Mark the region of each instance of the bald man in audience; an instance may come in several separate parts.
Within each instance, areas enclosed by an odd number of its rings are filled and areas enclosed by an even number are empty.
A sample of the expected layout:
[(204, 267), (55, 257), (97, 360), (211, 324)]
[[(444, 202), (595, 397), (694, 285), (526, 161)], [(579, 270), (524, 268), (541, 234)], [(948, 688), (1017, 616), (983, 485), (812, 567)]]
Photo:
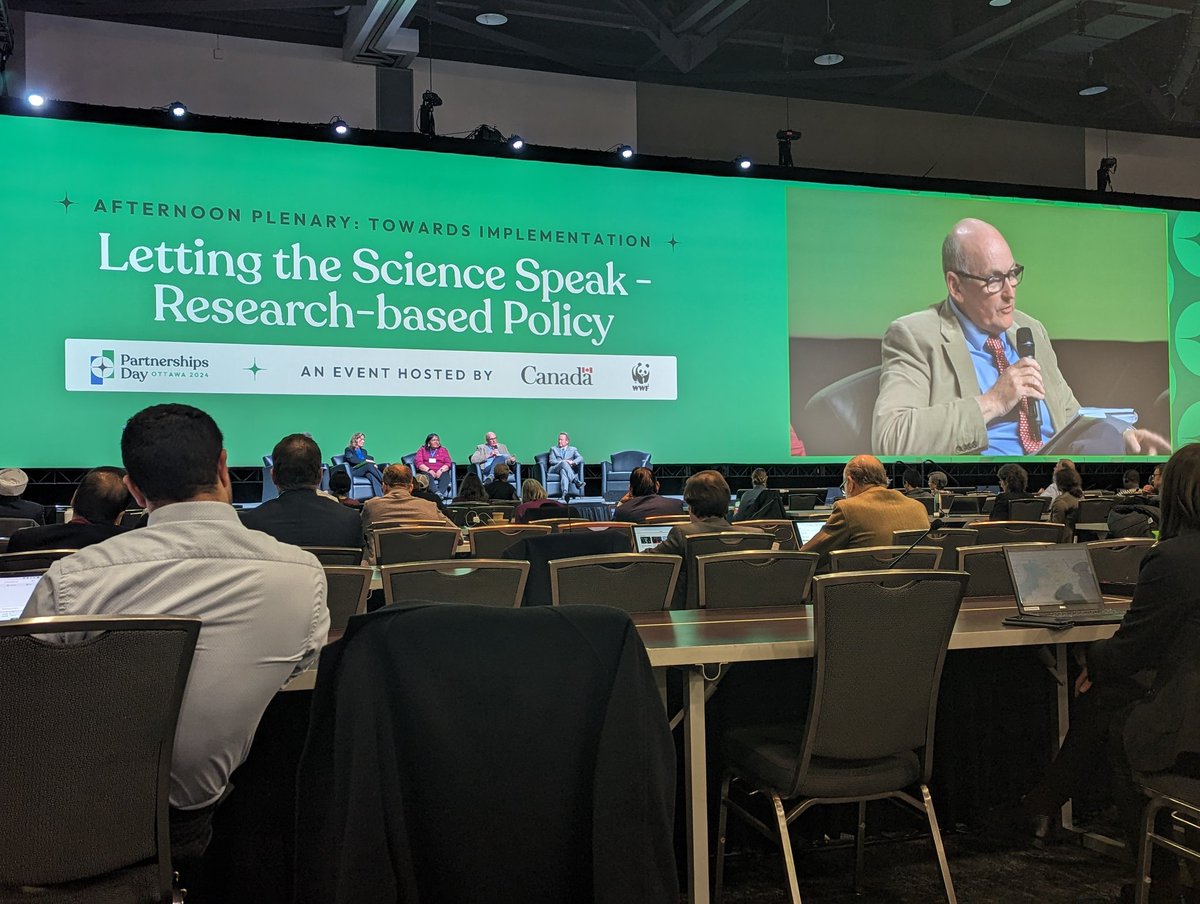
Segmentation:
[(12, 553), (56, 549), (80, 549), (105, 540), (123, 531), (115, 523), (132, 500), (124, 482), (125, 470), (114, 467), (98, 467), (88, 472), (81, 481), (72, 499), (73, 518), (67, 523), (28, 528), (17, 531), (10, 537), (7, 552)]
[(846, 497), (835, 502), (829, 518), (823, 528), (802, 547), (803, 551), (819, 553), (818, 569), (828, 569), (830, 550), (892, 545), (892, 532), (899, 530), (925, 530), (931, 525), (924, 505), (887, 486), (887, 473), (879, 459), (870, 455), (859, 455), (850, 460), (843, 471), (843, 489)]
[(384, 495), (367, 500), (364, 504), (361, 515), (361, 522), (366, 560), (374, 564), (374, 553), (370, 539), (373, 525), (382, 522), (419, 520), (442, 521), (449, 527), (455, 527), (454, 523), (440, 512), (436, 504), (413, 495), (414, 474), (411, 468), (400, 462), (388, 466), (383, 473), (383, 485)]
[[(728, 484), (723, 476), (716, 470), (703, 470), (688, 478), (684, 488), (684, 502), (688, 505), (689, 523), (673, 525), (666, 539), (650, 550), (651, 553), (668, 554), (683, 556), (686, 550), (686, 538), (690, 536), (730, 531), (739, 531), (751, 533), (763, 533), (759, 528), (733, 525), (725, 517), (728, 512), (731, 496)], [(686, 582), (686, 567), (680, 569), (671, 608), (683, 609), (687, 596)]]

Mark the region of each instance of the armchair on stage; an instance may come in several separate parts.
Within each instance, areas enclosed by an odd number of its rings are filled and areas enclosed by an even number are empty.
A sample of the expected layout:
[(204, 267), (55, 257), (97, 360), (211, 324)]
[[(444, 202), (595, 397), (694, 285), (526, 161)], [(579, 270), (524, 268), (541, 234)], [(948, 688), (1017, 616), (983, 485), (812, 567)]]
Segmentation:
[[(331, 467), (344, 469), (351, 480), (350, 498), (362, 500), (372, 498), (374, 494), (370, 480), (365, 476), (356, 476), (351, 466), (345, 460), (345, 454), (338, 454), (331, 457)], [(326, 474), (323, 478), (323, 489), (328, 489), (328, 478)], [(381, 471), (387, 467), (386, 463), (379, 463), (378, 466)]]
[[(567, 488), (563, 487), (558, 472), (550, 473), (549, 452), (541, 452), (534, 457), (540, 480), (549, 497), (563, 497)], [(581, 462), (578, 471), (581, 481), (584, 466)], [(578, 494), (573, 492), (573, 496)]]
[(613, 453), (608, 461), (601, 462), (601, 491), (606, 501), (618, 501), (629, 489), (630, 477), (633, 470), (639, 467), (649, 467), (651, 462), (651, 453), (637, 450), (629, 450)]

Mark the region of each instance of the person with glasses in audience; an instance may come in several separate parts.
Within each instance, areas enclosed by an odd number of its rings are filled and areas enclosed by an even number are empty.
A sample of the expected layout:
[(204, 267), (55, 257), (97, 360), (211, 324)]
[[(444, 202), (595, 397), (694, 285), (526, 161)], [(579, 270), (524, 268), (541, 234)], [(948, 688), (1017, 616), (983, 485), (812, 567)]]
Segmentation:
[[(1040, 322), (1016, 308), (1016, 295), (1025, 273), (999, 229), (979, 219), (967, 218), (956, 223), (942, 244), (942, 267), (948, 296), (941, 303), (893, 321), (883, 339), (880, 390), (873, 412), (872, 441), (875, 453), (886, 455), (1035, 455), (1049, 438), (1075, 418), (1081, 406), (1060, 371), (1048, 334)], [(1086, 451), (1101, 454), (1157, 454), (1171, 451), (1167, 440), (1151, 431), (1130, 427), (1121, 431), (1101, 420), (1082, 438)], [(1020, 327), (1031, 331), (1035, 355), (1020, 356), (1016, 335)]]

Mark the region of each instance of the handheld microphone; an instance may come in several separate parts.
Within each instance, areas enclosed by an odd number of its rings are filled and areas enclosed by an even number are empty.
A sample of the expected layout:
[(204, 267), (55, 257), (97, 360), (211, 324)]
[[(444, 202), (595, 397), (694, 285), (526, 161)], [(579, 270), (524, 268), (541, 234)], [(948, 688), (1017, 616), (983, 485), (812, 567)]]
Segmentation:
[(936, 530), (940, 530), (943, 526), (943, 520), (936, 518), (930, 522), (930, 526), (911, 544), (899, 555), (890, 563), (886, 566), (885, 571), (893, 568), (931, 533)]
[[(1017, 352), (1020, 357), (1035, 358), (1035, 346), (1030, 327), (1019, 327), (1016, 334)], [(1040, 408), (1036, 399), (1029, 399), (1028, 412), (1028, 417), (1031, 430), (1035, 438), (1040, 438), (1042, 425), (1041, 426)]]

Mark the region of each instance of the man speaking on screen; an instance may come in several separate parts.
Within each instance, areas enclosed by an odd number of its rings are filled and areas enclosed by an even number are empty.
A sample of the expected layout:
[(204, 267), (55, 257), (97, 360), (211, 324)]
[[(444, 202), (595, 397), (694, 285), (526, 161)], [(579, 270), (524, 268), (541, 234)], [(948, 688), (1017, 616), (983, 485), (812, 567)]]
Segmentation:
[[(956, 222), (942, 245), (942, 264), (948, 295), (943, 302), (893, 321), (883, 340), (879, 395), (874, 408), (871, 439), (875, 453), (886, 455), (1034, 455), (1079, 413), (1080, 405), (1061, 373), (1049, 338), (1041, 322), (1017, 310), (1016, 296), (1025, 268), (1016, 262), (1004, 236), (992, 225), (976, 218)], [(1114, 429), (1111, 421), (1099, 421), (1080, 436), (1077, 450), (1103, 454), (1159, 454), (1171, 451), (1166, 440), (1151, 431), (1136, 428)]]

